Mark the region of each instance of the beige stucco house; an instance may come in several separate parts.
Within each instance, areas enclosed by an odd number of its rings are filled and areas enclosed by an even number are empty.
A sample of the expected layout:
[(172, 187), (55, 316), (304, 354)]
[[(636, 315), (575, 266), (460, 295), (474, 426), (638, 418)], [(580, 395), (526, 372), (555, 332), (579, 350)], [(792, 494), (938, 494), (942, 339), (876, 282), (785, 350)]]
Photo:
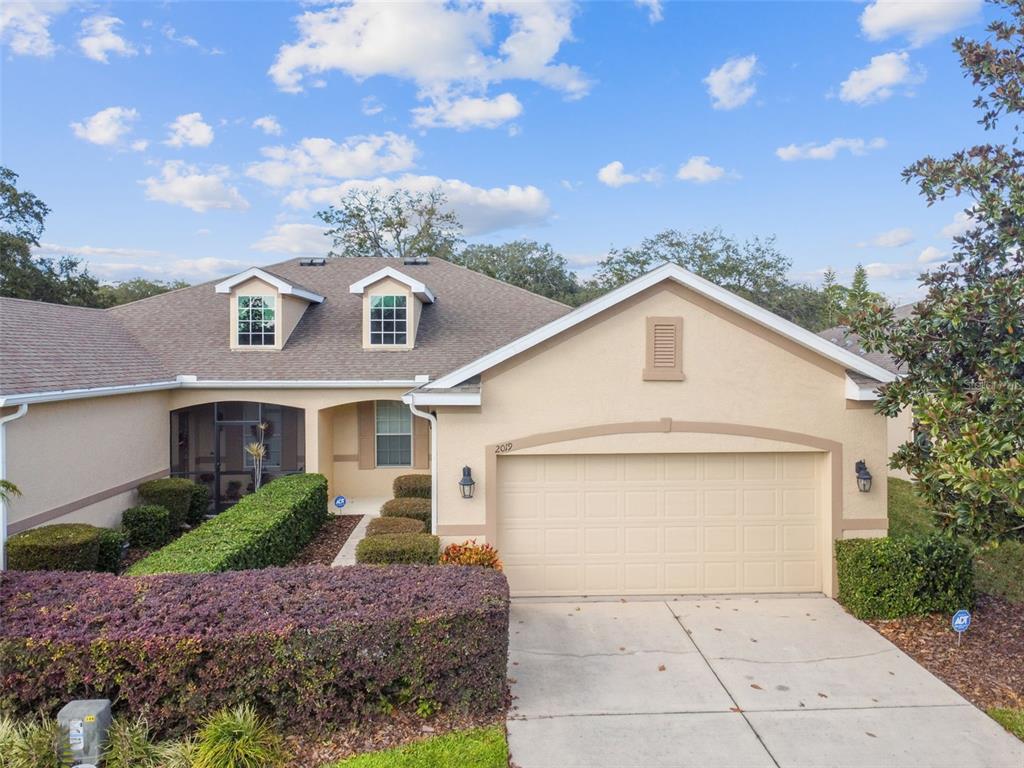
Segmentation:
[[(8, 534), (50, 522), (83, 521), (115, 526), (141, 480), (173, 474), (209, 484), (220, 509), (247, 492), (252, 473), (241, 447), (265, 423), (269, 474), (303, 471), (325, 473), (334, 494), (354, 499), (386, 496), (394, 475), (421, 470), (434, 475), (434, 530), (446, 540), (485, 539), (499, 547), (515, 595), (833, 591), (832, 540), (886, 531), (887, 421), (873, 412), (874, 390), (894, 373), (675, 266), (666, 265), (576, 310), (440, 260), (419, 263), (367, 258), (291, 261), (107, 310), (83, 309), (0, 299), (0, 471), (25, 492), (6, 509)], [(871, 491), (859, 492), (853, 465), (862, 459), (874, 475)], [(476, 484), (469, 499), (458, 486), (466, 466)]]

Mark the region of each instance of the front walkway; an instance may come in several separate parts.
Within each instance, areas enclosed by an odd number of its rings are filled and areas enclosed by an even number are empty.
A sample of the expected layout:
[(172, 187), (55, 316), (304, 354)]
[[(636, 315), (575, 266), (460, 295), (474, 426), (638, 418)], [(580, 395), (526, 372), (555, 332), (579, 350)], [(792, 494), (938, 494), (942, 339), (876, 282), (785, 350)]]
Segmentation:
[(356, 564), (355, 554), (357, 545), (365, 536), (366, 527), (371, 520), (379, 516), (381, 506), (387, 501), (387, 497), (369, 497), (365, 498), (350, 499), (343, 510), (338, 511), (339, 514), (354, 515), (362, 515), (363, 519), (356, 526), (332, 563), (332, 567), (346, 566)]
[(1024, 745), (878, 634), (823, 596), (763, 596), (591, 602), (554, 602), (514, 601), (511, 614), (510, 667), (514, 699), (508, 727), (512, 763), (522, 768), (637, 768), (729, 766), (851, 766), (918, 766), (1017, 768), (1024, 766)]

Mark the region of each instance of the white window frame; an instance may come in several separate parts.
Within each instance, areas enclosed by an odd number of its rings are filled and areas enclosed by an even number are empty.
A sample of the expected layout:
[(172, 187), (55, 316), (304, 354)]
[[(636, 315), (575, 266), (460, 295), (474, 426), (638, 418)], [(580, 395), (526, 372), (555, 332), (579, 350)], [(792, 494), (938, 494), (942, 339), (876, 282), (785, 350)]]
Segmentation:
[[(409, 342), (409, 301), (407, 296), (403, 294), (377, 294), (369, 296), (368, 337), (370, 346), (379, 347), (398, 347), (407, 346)], [(402, 307), (392, 307), (395, 312), (401, 309), (404, 315), (402, 320), (395, 319), (391, 321), (386, 321), (382, 318), (377, 322), (393, 322), (395, 326), (393, 331), (385, 331), (382, 326), (381, 331), (373, 331), (374, 315), (374, 301), (388, 298), (400, 299), (406, 304)], [(383, 340), (385, 335), (389, 333), (393, 337), (399, 333), (397, 329), (399, 321), (404, 325), (402, 333), (405, 337), (405, 341), (401, 342), (394, 341), (388, 342)], [(373, 340), (375, 332), (381, 334), (382, 340), (377, 342)], [(381, 310), (386, 309), (382, 305)]]
[[(235, 345), (240, 348), (276, 348), (279, 337), (278, 320), (278, 304), (276, 295), (270, 294), (243, 294), (236, 297), (235, 314)], [(249, 343), (244, 345), (241, 341), (242, 335), (241, 326), (242, 322), (252, 322), (252, 320), (242, 321), (241, 314), (243, 310), (242, 299), (257, 299), (261, 299), (263, 303), (262, 309), (270, 309), (273, 313), (273, 343), (264, 343), (263, 338), (265, 334), (260, 333), (260, 343), (252, 343), (253, 337), (251, 330), (245, 334), (249, 336)], [(243, 311), (252, 312), (251, 307), (246, 307)]]
[[(408, 405), (399, 401), (384, 401), (374, 401), (374, 466), (384, 468), (398, 468), (415, 466), (413, 415)], [(409, 462), (401, 464), (381, 463), (378, 440), (380, 436), (394, 437), (407, 435), (409, 439)], [(396, 405), (404, 408), (409, 417), (408, 432), (379, 432), (379, 426), (378, 413), (381, 403), (386, 403), (390, 405)]]

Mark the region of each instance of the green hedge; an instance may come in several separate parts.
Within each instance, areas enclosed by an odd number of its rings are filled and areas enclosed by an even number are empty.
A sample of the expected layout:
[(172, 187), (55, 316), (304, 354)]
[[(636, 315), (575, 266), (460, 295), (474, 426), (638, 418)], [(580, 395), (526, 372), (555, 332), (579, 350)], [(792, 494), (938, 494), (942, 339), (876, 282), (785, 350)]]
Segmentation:
[(391, 499), (383, 504), (380, 511), (381, 517), (400, 517), (420, 520), (428, 528), (431, 523), (431, 503), (430, 499), (406, 497)]
[(366, 536), (372, 536), (386, 534), (416, 534), (425, 532), (425, 524), (420, 520), (402, 517), (380, 517), (372, 520), (368, 523), (366, 530)]
[(189, 509), (187, 514), (186, 521), (189, 525), (194, 526), (201, 524), (208, 513), (210, 508), (211, 493), (209, 487), (202, 483), (192, 483), (190, 503)]
[(856, 616), (863, 619), (887, 619), (938, 612), (950, 613), (973, 605), (973, 560), (968, 546), (940, 534), (925, 537), (838, 540), (835, 544), (839, 589), (838, 600)]
[(107, 528), (100, 528), (99, 545), (96, 571), (116, 574), (120, 571), (122, 558), (124, 550), (123, 546), (127, 540), (127, 536), (123, 531)]
[(131, 545), (146, 549), (156, 549), (167, 544), (171, 537), (170, 514), (166, 508), (159, 505), (147, 504), (127, 509), (122, 514), (122, 527), (126, 534)]
[(289, 563), (301, 548), (310, 541), (329, 515), (327, 508), (327, 479), (321, 474), (300, 474), (281, 477), (242, 498), (237, 504), (134, 565), (127, 571), (128, 575), (180, 572), (196, 573), (261, 568)]
[(185, 478), (175, 478), (167, 477), (146, 482), (138, 486), (138, 492), (143, 505), (151, 505), (162, 506), (168, 510), (170, 531), (175, 534), (189, 518), (195, 483)]
[(397, 564), (419, 564), (430, 565), (437, 564), (439, 559), (439, 540), (437, 536), (425, 534), (398, 533), (400, 534), (383, 534), (364, 538), (356, 547), (356, 561), (360, 564), (386, 565)]
[(398, 476), (393, 481), (393, 495), (397, 498), (421, 498), (430, 499), (431, 495), (431, 476), (428, 474), (407, 474)]
[(41, 526), (12, 536), (7, 543), (8, 567), (13, 570), (95, 571), (97, 567), (101, 544), (101, 528), (86, 524), (74, 523)]

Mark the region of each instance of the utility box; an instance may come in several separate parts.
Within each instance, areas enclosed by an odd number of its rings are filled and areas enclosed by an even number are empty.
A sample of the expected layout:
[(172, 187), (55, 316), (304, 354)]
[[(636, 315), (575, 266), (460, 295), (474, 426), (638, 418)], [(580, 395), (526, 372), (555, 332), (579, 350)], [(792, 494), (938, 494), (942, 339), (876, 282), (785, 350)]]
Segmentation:
[(107, 740), (107, 733), (112, 721), (110, 700), (77, 700), (69, 702), (59, 711), (57, 718), (62, 736), (61, 750), (66, 758), (70, 758), (70, 762), (65, 764), (84, 768), (98, 766)]

